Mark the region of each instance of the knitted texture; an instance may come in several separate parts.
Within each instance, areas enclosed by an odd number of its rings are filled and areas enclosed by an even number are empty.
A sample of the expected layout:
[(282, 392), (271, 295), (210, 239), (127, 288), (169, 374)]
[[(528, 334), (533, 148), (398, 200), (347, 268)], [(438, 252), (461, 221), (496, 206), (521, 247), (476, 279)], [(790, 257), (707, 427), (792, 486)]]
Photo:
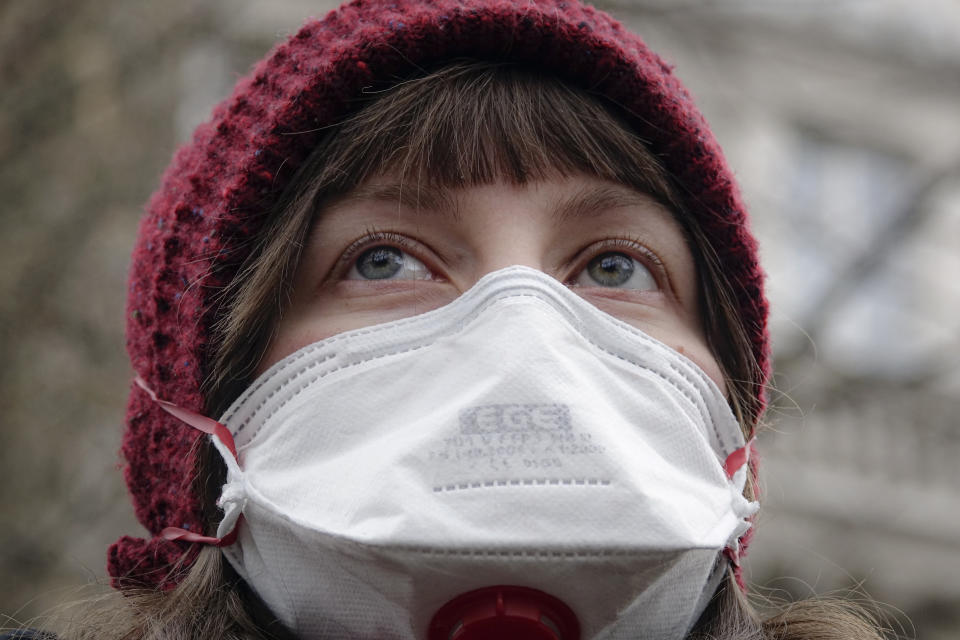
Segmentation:
[[(768, 368), (767, 310), (755, 242), (749, 231), (744, 205), (717, 143), (689, 95), (664, 62), (608, 15), (570, 0), (356, 0), (319, 20), (311, 21), (259, 62), (176, 155), (147, 207), (132, 258), (127, 315), (127, 344), (134, 369), (163, 398), (200, 413), (205, 410), (200, 385), (208, 371), (208, 346), (216, 312), (215, 297), (234, 276), (273, 203), (317, 143), (323, 127), (342, 118), (366, 86), (455, 58), (516, 61), (604, 95), (635, 116), (633, 126), (682, 186), (686, 207), (701, 223), (735, 289), (739, 309), (764, 373)], [(154, 537), (167, 525), (200, 530), (200, 500), (191, 487), (197, 433), (172, 418), (135, 386), (129, 398), (123, 453), (127, 461), (125, 475), (139, 519)], [(170, 586), (177, 578), (167, 576), (168, 567), (188, 548), (181, 543), (125, 537), (110, 547), (108, 569), (115, 582)]]

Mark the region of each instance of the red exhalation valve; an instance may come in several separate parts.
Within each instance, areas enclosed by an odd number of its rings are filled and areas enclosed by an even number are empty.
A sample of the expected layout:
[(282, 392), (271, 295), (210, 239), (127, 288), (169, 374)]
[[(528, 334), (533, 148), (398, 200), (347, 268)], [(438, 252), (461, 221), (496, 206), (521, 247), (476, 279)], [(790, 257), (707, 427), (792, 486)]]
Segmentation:
[(464, 593), (451, 600), (438, 610), (430, 623), (428, 640), (580, 640), (579, 622), (571, 609), (557, 598), (541, 591), (520, 586), (492, 586)]

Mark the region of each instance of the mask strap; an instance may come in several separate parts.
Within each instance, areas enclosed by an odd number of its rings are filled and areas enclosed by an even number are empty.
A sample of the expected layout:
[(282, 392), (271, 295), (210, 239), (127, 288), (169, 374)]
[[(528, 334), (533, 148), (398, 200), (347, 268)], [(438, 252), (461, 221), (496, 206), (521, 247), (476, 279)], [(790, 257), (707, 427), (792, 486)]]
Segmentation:
[(175, 541), (180, 540), (188, 542), (193, 542), (212, 545), (218, 547), (224, 547), (232, 545), (236, 541), (238, 534), (238, 528), (235, 526), (229, 533), (221, 538), (206, 536), (181, 528), (175, 527), (166, 527), (161, 532), (161, 537), (167, 540)]
[(149, 395), (151, 399), (155, 402), (164, 410), (189, 426), (202, 432), (216, 437), (230, 451), (234, 458), (238, 458), (234, 440), (228, 429), (222, 424), (208, 417), (176, 405), (168, 401), (160, 399), (155, 393), (138, 374), (135, 379), (135, 383)]
[(725, 460), (723, 466), (724, 470), (728, 477), (732, 479), (735, 473), (743, 467), (748, 462), (750, 452), (755, 438), (751, 438), (744, 446), (732, 452)]
[[(160, 399), (138, 374), (133, 381), (150, 396), (149, 397), (165, 411), (190, 427), (214, 437), (222, 443), (237, 461), (238, 457), (234, 440), (231, 433), (222, 423), (185, 408), (176, 405), (168, 401)], [(234, 543), (237, 537), (237, 527), (235, 526), (228, 534), (220, 538), (202, 535), (179, 527), (165, 527), (160, 534), (164, 539), (173, 541), (178, 540), (208, 544), (220, 547), (228, 546)]]
[[(755, 438), (752, 437), (744, 446), (734, 451), (728, 455), (724, 462), (723, 467), (728, 478), (733, 479), (734, 475), (742, 469), (748, 462)], [(738, 581), (742, 586), (742, 579), (739, 574), (740, 570), (740, 562), (739, 558), (740, 554), (740, 541), (747, 542), (752, 534), (752, 526), (738, 540), (732, 547), (729, 546), (724, 549), (724, 553), (733, 567)]]

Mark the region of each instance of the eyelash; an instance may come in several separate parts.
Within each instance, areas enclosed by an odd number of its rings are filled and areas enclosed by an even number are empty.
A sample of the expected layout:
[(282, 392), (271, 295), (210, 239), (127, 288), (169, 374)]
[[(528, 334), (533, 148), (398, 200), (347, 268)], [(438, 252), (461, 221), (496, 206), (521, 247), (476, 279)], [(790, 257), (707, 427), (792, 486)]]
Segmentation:
[[(416, 254), (418, 249), (421, 245), (407, 236), (398, 233), (373, 229), (368, 229), (365, 235), (352, 242), (343, 252), (335, 264), (333, 274), (337, 277), (343, 277), (357, 259), (365, 250), (382, 244), (396, 247), (412, 254)], [(423, 259), (418, 255), (413, 255), (432, 269), (432, 261)]]
[[(667, 290), (669, 279), (666, 267), (661, 259), (638, 238), (627, 236), (606, 239), (592, 244), (579, 251), (572, 262), (575, 266), (567, 284), (583, 270), (593, 258), (605, 252), (618, 251), (628, 254), (650, 271), (661, 290)], [(434, 260), (425, 259), (420, 244), (407, 236), (399, 233), (374, 229), (368, 229), (365, 235), (352, 242), (343, 252), (336, 262), (333, 273), (338, 278), (342, 278), (349, 270), (355, 261), (365, 250), (381, 244), (393, 246), (412, 254), (429, 268), (435, 270)]]
[(617, 252), (624, 253), (636, 260), (649, 271), (655, 280), (659, 289), (663, 291), (668, 290), (669, 282), (668, 272), (665, 265), (658, 255), (644, 244), (641, 239), (628, 236), (610, 238), (594, 243), (584, 248), (577, 256), (573, 262), (575, 266), (571, 279), (575, 278), (582, 270), (587, 268), (590, 261), (601, 254), (609, 252)]

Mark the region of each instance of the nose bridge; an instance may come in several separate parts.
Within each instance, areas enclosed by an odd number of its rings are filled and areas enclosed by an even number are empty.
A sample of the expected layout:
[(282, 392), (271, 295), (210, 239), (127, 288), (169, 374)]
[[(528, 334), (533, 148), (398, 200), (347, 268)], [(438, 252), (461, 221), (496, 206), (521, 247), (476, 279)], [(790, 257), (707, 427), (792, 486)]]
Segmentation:
[(474, 282), (489, 273), (509, 266), (522, 265), (543, 271), (547, 268), (544, 260), (548, 239), (548, 231), (537, 217), (522, 210), (506, 212), (485, 224), (481, 233), (475, 235), (476, 247), (476, 267), (474, 275)]

